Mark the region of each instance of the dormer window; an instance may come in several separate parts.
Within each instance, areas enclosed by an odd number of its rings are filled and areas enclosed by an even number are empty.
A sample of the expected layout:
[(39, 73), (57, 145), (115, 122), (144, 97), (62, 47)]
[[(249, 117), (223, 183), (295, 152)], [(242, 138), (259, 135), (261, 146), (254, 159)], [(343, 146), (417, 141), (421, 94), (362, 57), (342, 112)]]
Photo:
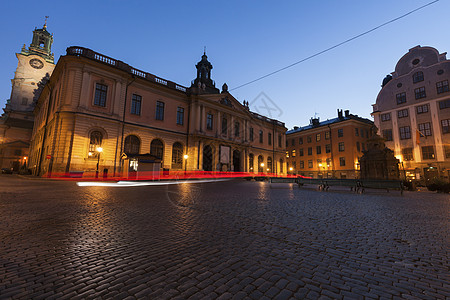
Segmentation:
[(424, 80), (424, 77), (423, 72), (419, 71), (419, 72), (414, 73), (413, 78), (413, 83), (415, 83), (420, 82)]

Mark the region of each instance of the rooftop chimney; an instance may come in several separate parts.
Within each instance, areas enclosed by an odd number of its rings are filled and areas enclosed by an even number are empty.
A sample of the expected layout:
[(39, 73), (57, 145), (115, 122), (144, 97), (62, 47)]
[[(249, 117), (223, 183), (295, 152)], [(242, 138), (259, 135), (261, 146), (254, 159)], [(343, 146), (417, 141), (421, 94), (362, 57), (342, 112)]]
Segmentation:
[(337, 110), (338, 114), (338, 118), (341, 119), (343, 118), (342, 109), (341, 110), (339, 109)]
[(345, 117), (349, 117), (349, 110), (345, 110)]

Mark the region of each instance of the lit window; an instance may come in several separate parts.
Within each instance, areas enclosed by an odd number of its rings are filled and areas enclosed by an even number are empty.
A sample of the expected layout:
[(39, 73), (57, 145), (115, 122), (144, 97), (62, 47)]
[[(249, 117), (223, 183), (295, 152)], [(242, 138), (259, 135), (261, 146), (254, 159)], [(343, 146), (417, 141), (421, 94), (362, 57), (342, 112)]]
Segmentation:
[(292, 150), (292, 157), (296, 157), (296, 150)]
[(432, 135), (431, 128), (431, 123), (427, 122), (428, 123), (424, 123), (418, 124), (419, 133), (420, 132), (422, 136), (430, 136)]
[(402, 148), (402, 152), (403, 160), (406, 161), (411, 161), (415, 160), (413, 158), (413, 148), (404, 148), (403, 150)]
[(316, 140), (318, 143), (321, 139), (321, 136), (319, 132), (317, 135), (316, 133)]
[(101, 132), (97, 131), (93, 131), (90, 135), (89, 153), (89, 157), (92, 158), (97, 158), (99, 154), (99, 153), (97, 150), (100, 146), (101, 148), (103, 136)]

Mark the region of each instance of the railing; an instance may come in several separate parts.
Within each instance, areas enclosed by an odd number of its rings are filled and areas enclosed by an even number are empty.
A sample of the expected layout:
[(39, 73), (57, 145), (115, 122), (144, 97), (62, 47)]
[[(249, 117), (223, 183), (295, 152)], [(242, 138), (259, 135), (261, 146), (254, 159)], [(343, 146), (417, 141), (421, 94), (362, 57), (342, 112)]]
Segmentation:
[(105, 55), (98, 53), (90, 49), (82, 47), (72, 46), (74, 47), (68, 47), (66, 50), (67, 55), (80, 56), (95, 60), (117, 68), (139, 77), (143, 79), (157, 83), (168, 87), (175, 90), (186, 93), (187, 89), (186, 87), (177, 84), (171, 81), (156, 77), (155, 75), (148, 73), (132, 67), (125, 63), (119, 60), (114, 59)]

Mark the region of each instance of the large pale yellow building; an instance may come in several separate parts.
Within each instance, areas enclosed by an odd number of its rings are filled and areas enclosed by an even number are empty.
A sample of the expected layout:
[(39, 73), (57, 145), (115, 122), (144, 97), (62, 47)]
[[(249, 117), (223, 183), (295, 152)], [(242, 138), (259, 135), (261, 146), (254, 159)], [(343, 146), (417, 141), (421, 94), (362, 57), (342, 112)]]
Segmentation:
[[(161, 164), (161, 171), (184, 170), (259, 172), (285, 173), (285, 124), (250, 111), (247, 103), (241, 104), (228, 91), (225, 83), (220, 92), (211, 78), (212, 66), (205, 53), (196, 66), (198, 74), (189, 88), (134, 68), (123, 62), (82, 47), (68, 47), (66, 55), (60, 58), (36, 105), (29, 166), (36, 175), (77, 172), (83, 172), (83, 176), (90, 176), (98, 169), (105, 175), (120, 176), (138, 168), (139, 160), (129, 159), (138, 156)], [(97, 151), (101, 146), (102, 152)]]
[(384, 79), (381, 90), (373, 107), (373, 114), (375, 124), (386, 141), (386, 146), (393, 150), (396, 156), (402, 163), (401, 170), (407, 178), (413, 180), (427, 181), (437, 178), (448, 181), (450, 180), (450, 91), (449, 87), (450, 69), (450, 61), (446, 57), (446, 53), (439, 53), (435, 48), (416, 46), (408, 51), (397, 63), (394, 71)]

